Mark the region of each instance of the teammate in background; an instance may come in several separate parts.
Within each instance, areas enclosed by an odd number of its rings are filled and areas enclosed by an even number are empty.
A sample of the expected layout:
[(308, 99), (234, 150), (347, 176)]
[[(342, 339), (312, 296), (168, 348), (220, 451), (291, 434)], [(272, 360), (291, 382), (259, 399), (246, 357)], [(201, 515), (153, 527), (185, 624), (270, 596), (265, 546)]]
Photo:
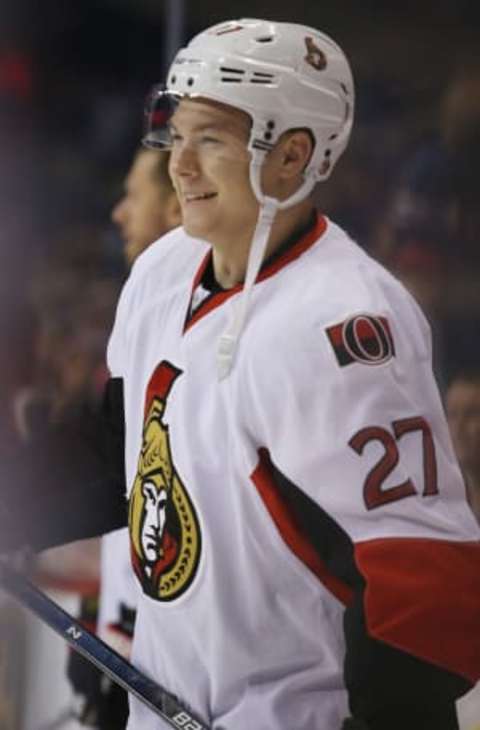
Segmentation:
[[(124, 253), (127, 266), (131, 267), (139, 255), (154, 241), (168, 231), (181, 223), (180, 206), (168, 173), (168, 152), (141, 147), (135, 155), (125, 181), (124, 194), (112, 211), (112, 220), (118, 227), (125, 244)], [(82, 618), (89, 623), (95, 622), (98, 635), (124, 657), (130, 659), (132, 637), (135, 623), (136, 587), (131, 566), (128, 533), (125, 528), (103, 537), (101, 556), (101, 586), (98, 617), (91, 601), (85, 601), (82, 607)], [(125, 726), (128, 715), (128, 705), (126, 692), (101, 674), (97, 669), (75, 651), (69, 657), (68, 676), (76, 693), (83, 697), (79, 713), (83, 720), (102, 730), (120, 730)]]
[[(169, 152), (142, 147), (136, 152), (126, 178), (124, 195), (112, 210), (112, 220), (118, 227), (125, 244), (125, 257), (127, 265), (131, 267), (139, 255), (166, 232), (180, 225), (181, 221), (180, 205), (168, 172)], [(99, 620), (99, 633), (107, 643), (114, 643), (116, 649), (125, 656), (129, 655), (128, 629), (122, 632), (122, 625), (133, 626), (135, 601), (135, 584), (132, 575), (128, 539), (124, 540), (124, 534), (120, 532), (107, 536), (104, 540), (102, 552), (102, 591)]]
[[(338, 730), (344, 722), (376, 730), (456, 730), (455, 701), (480, 678), (480, 531), (469, 508), (432, 371), (429, 325), (401, 284), (355, 244), (338, 226), (315, 211), (311, 195), (316, 183), (326, 179), (348, 142), (353, 120), (354, 92), (351, 72), (343, 51), (326, 35), (305, 26), (248, 19), (222, 23), (199, 34), (177, 54), (167, 78), (167, 89), (153, 94), (147, 144), (171, 149), (170, 172), (181, 204), (183, 225), (149, 248), (135, 266), (122, 294), (109, 346), (108, 420), (114, 432), (110, 481), (89, 488), (95, 496), (94, 514), (75, 499), (76, 519), (66, 518), (71, 535), (116, 527), (123, 521), (120, 442), (124, 423), (132, 562), (140, 588), (132, 661), (185, 701), (214, 727), (230, 730)], [(145, 551), (142, 533), (149, 485), (166, 492), (165, 519), (156, 564)], [(158, 730), (156, 717), (132, 697), (129, 727)], [(38, 547), (58, 538), (50, 521), (29, 538)], [(19, 544), (11, 528), (0, 533), (2, 546)], [(12, 489), (8, 491), (11, 522), (20, 511)], [(30, 530), (39, 522), (39, 504), (35, 519), (21, 525)]]
[(448, 421), (456, 454), (465, 477), (469, 503), (480, 525), (480, 370), (474, 369), (458, 373), (452, 380), (448, 388), (446, 396), (446, 408)]
[(124, 194), (112, 210), (112, 220), (118, 227), (125, 244), (124, 252), (127, 265), (131, 267), (137, 257), (154, 241), (167, 232), (181, 223), (180, 207), (168, 173), (168, 155), (149, 149), (141, 148), (137, 151), (125, 180)]

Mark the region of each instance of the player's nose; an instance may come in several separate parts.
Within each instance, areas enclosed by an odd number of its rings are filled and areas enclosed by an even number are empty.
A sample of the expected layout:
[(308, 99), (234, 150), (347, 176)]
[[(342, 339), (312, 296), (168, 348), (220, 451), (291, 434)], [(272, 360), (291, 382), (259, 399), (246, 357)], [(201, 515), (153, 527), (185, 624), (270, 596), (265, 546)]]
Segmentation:
[(121, 198), (113, 208), (111, 212), (111, 218), (114, 224), (120, 227), (124, 224), (127, 212), (127, 208), (125, 198)]
[(199, 161), (197, 152), (194, 145), (186, 143), (180, 145), (172, 151), (171, 156), (170, 169), (174, 176), (189, 176), (198, 174), (199, 170)]

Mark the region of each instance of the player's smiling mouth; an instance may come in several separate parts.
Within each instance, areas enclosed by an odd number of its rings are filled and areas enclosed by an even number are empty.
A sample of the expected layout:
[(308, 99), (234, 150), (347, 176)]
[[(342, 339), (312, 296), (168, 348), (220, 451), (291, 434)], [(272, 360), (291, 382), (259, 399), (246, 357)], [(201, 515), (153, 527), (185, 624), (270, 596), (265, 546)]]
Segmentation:
[(205, 193), (200, 193), (194, 194), (184, 193), (183, 196), (186, 203), (198, 201), (211, 199), (217, 195), (217, 193), (211, 192), (207, 192)]

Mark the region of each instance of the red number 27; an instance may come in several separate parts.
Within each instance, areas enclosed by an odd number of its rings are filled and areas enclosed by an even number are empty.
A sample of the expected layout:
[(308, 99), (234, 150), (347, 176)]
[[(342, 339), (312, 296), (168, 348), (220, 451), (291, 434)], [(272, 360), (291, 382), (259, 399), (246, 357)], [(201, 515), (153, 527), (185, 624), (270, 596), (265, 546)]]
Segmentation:
[(438, 493), (435, 447), (429, 423), (421, 416), (398, 420), (392, 423), (393, 434), (381, 426), (374, 426), (365, 428), (356, 433), (349, 441), (350, 446), (357, 454), (362, 455), (365, 447), (370, 441), (379, 441), (384, 448), (384, 454), (367, 475), (364, 485), (364, 499), (367, 509), (371, 510), (393, 501), (417, 494), (419, 490), (415, 486), (411, 478), (395, 486), (382, 488), (383, 483), (399, 463), (399, 453), (397, 443), (406, 434), (414, 432), (420, 432), (422, 436), (424, 485), (422, 495), (424, 497), (434, 495)]

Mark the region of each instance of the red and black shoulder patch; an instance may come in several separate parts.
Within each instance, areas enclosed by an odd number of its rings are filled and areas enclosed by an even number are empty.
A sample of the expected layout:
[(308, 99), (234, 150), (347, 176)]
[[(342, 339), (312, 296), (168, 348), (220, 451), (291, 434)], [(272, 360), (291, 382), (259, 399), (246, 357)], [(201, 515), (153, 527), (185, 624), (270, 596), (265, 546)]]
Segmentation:
[(332, 346), (339, 365), (344, 366), (357, 362), (369, 365), (377, 365), (385, 363), (395, 355), (395, 348), (389, 323), (385, 317), (368, 314), (357, 314), (345, 320), (326, 329), (327, 336)]

